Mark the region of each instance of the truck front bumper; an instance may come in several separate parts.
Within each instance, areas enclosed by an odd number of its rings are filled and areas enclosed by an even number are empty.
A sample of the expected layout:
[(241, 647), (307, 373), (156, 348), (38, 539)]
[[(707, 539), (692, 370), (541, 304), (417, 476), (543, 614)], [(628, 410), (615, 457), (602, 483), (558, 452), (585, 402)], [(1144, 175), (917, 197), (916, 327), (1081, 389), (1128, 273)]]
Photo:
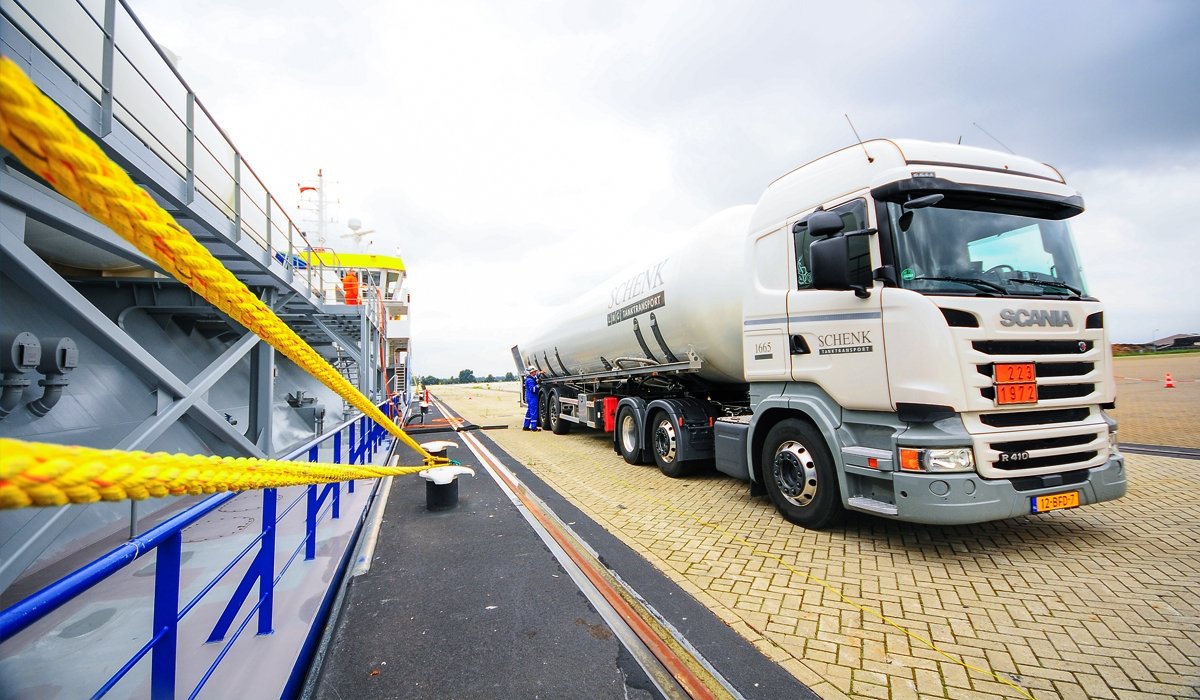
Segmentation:
[(1038, 496), (1078, 491), (1080, 506), (1119, 498), (1126, 493), (1127, 483), (1123, 456), (1115, 455), (1104, 465), (1086, 470), (1086, 479), (1065, 483), (1030, 487), (1029, 480), (1012, 479), (984, 480), (977, 473), (913, 474), (898, 472), (893, 473), (894, 497), (898, 512), (892, 518), (910, 522), (947, 525), (977, 523), (1032, 514), (1032, 502)]

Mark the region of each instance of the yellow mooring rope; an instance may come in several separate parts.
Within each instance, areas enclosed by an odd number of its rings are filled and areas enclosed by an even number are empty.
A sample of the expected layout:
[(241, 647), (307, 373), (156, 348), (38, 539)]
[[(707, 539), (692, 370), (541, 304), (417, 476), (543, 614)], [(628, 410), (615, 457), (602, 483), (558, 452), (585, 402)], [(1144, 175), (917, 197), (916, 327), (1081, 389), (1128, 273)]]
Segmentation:
[[(118, 233), (179, 281), (258, 336), (421, 455), (426, 466), (449, 463), (447, 459), (432, 456), (364, 396), (258, 298), (91, 141), (60, 108), (42, 94), (18, 66), (6, 57), (0, 57), (0, 145), (9, 150), (25, 165), (99, 221)], [(9, 473), (10, 446), (15, 441), (5, 440), (6, 448), (0, 451), (0, 473)], [(236, 464), (250, 465), (253, 460), (236, 460)], [(292, 484), (311, 483), (293, 479)]]
[(424, 466), (392, 467), (280, 461), (276, 460), (109, 450), (29, 442), (0, 438), (0, 509), (85, 503), (248, 490), (404, 475), (424, 470)]

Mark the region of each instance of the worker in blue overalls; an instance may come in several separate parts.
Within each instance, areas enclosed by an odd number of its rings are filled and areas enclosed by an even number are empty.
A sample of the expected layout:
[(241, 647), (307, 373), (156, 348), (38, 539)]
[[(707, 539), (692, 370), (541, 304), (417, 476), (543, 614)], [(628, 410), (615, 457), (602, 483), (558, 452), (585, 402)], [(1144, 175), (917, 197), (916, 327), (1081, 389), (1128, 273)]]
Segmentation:
[(524, 389), (527, 406), (527, 410), (523, 426), (523, 431), (538, 431), (542, 429), (538, 426), (538, 371), (536, 367), (528, 367), (528, 373), (524, 380)]

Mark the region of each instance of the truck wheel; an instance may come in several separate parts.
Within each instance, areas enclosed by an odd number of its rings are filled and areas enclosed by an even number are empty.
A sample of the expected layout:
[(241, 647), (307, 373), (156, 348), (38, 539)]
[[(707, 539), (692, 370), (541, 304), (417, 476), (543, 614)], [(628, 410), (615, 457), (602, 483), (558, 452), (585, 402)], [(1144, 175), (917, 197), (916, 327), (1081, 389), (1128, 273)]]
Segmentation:
[(656, 464), (663, 473), (669, 477), (676, 478), (686, 476), (691, 470), (689, 466), (679, 460), (680, 435), (674, 422), (666, 412), (660, 410), (654, 414), (651, 423), (653, 427), (652, 440), (652, 450)]
[(626, 462), (635, 465), (645, 463), (641, 458), (641, 441), (636, 418), (633, 410), (627, 406), (623, 406), (619, 411), (616, 417), (615, 425), (617, 443), (620, 453)]
[(548, 406), (549, 402), (547, 392), (543, 391), (539, 391), (538, 396), (538, 412), (537, 427), (544, 429), (548, 429), (549, 425)]
[(548, 416), (549, 426), (552, 432), (557, 435), (564, 435), (569, 433), (571, 424), (567, 421), (562, 419), (561, 414), (561, 404), (559, 400), (559, 394), (557, 390), (551, 392), (548, 398)]
[(763, 477), (766, 489), (777, 509), (785, 519), (809, 529), (818, 530), (837, 524), (844, 515), (833, 461), (825, 441), (815, 428), (799, 420), (787, 419), (774, 426), (767, 434), (762, 457)]

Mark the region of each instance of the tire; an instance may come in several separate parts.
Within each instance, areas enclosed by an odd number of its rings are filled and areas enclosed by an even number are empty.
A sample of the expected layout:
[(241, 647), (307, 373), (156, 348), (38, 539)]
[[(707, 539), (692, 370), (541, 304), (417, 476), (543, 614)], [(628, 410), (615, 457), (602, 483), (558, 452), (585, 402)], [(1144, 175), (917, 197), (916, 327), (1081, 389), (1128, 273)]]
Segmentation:
[(615, 422), (615, 438), (618, 450), (626, 462), (634, 465), (645, 464), (642, 454), (641, 436), (634, 411), (628, 406), (624, 406), (618, 411)]
[(687, 475), (691, 470), (691, 466), (679, 460), (679, 451), (681, 436), (677, 427), (669, 415), (664, 411), (656, 411), (651, 417), (650, 423), (652, 427), (650, 448), (657, 465), (664, 475), (673, 478), (679, 478)]
[(571, 423), (561, 418), (561, 404), (559, 400), (559, 392), (556, 390), (550, 393), (547, 403), (547, 418), (551, 431), (557, 435), (567, 435), (570, 431)]
[(821, 530), (840, 523), (845, 514), (841, 501), (836, 471), (826, 442), (814, 427), (797, 419), (787, 419), (774, 426), (767, 434), (762, 456), (762, 471), (764, 484), (771, 499), (782, 516), (787, 520), (808, 529)]
[(537, 427), (543, 429), (549, 429), (548, 410), (549, 403), (547, 391), (538, 391), (538, 412)]

